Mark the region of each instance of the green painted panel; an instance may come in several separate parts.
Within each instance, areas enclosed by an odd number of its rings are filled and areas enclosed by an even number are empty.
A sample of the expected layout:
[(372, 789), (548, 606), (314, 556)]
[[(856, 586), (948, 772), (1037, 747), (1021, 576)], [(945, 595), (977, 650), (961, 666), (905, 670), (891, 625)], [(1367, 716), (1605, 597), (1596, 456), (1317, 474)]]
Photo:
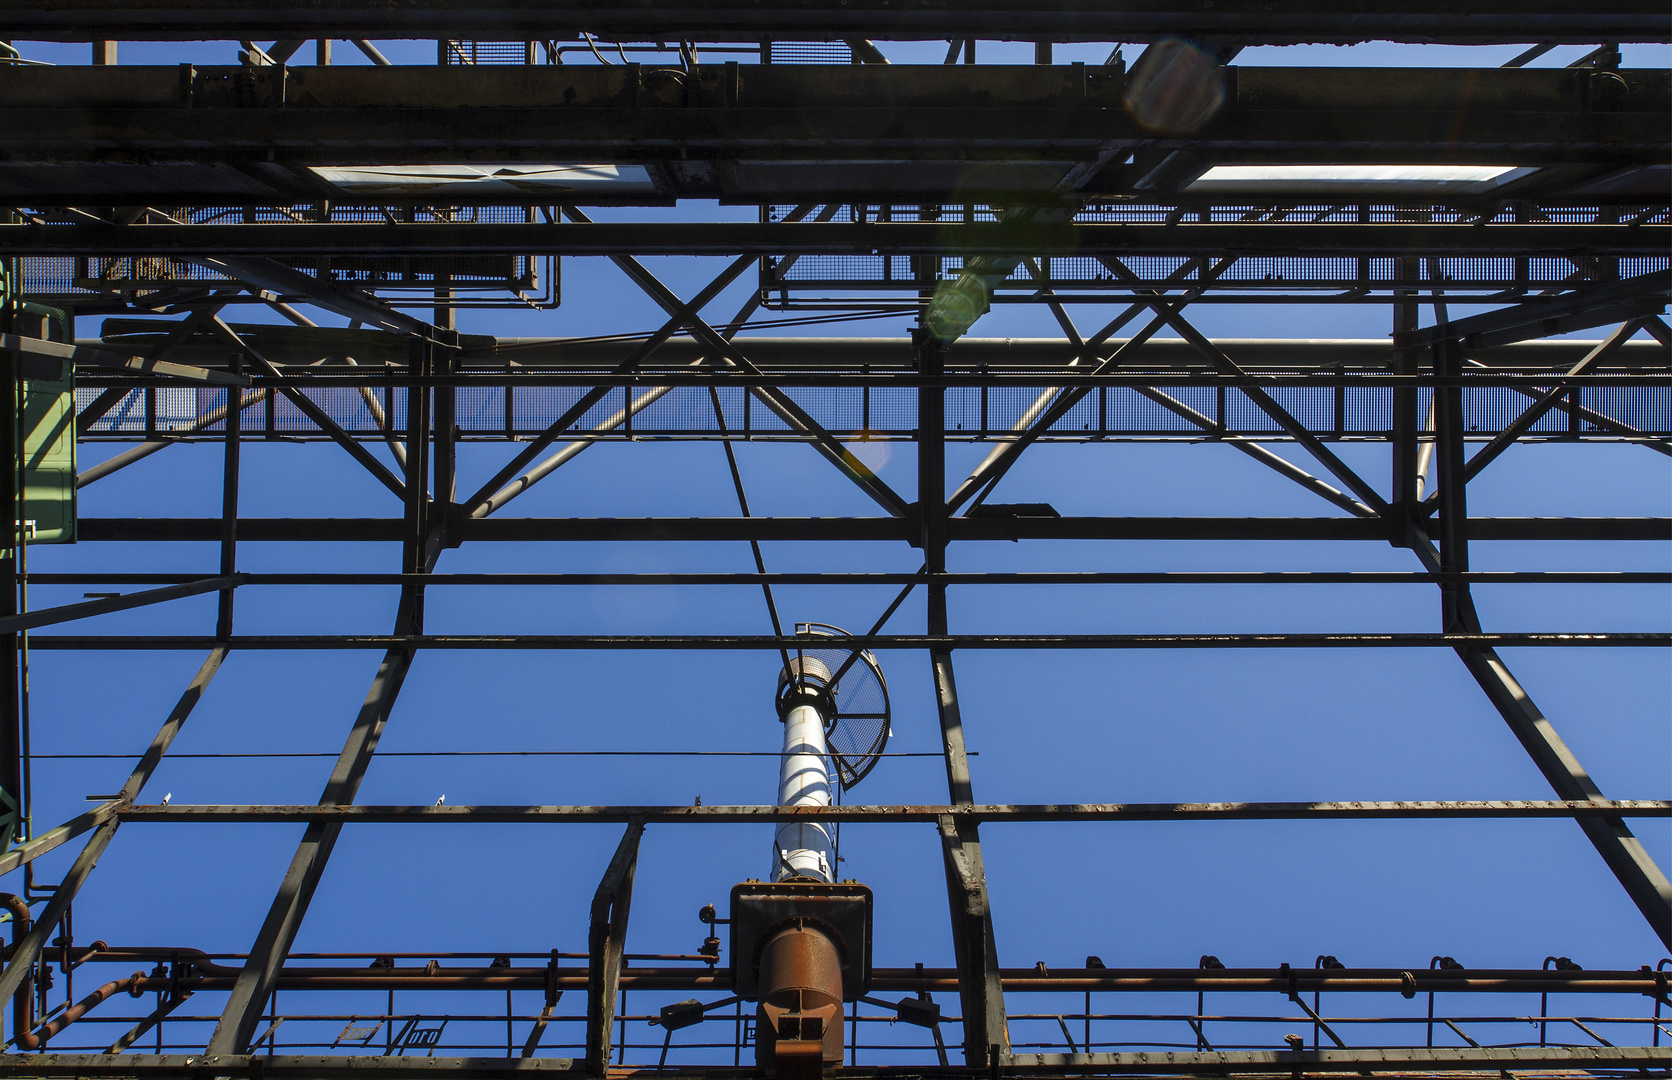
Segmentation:
[(26, 529), (33, 523), (29, 543), (73, 543), (76, 539), (76, 452), (73, 363), (59, 360), (60, 375), (53, 379), (32, 378), (24, 380), (22, 506), (19, 516)]

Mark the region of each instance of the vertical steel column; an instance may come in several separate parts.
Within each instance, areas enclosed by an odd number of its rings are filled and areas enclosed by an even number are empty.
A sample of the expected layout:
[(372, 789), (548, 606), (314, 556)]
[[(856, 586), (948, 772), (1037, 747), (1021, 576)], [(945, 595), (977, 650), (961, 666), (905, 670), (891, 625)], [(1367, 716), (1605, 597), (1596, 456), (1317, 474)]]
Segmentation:
[[(1550, 723), (1492, 648), (1463, 645), (1456, 652), (1561, 800), (1601, 801), (1606, 798)], [(1468, 571), (1467, 525), (1462, 388), (1455, 385), (1435, 389), (1436, 465), (1440, 547), (1437, 553), (1426, 541), (1417, 544), (1417, 552), (1431, 571), (1460, 572)], [(1584, 816), (1577, 821), (1664, 945), (1672, 949), (1672, 885), (1621, 817)], [(1467, 582), (1441, 583), (1443, 621), (1446, 632), (1479, 633), (1482, 629)], [(1461, 369), (1461, 342), (1449, 339), (1434, 347), (1435, 371), (1439, 376), (1455, 376)]]
[[(340, 824), (311, 824), (305, 832), (207, 1048), (208, 1053), (237, 1054), (246, 1051), (340, 833)], [(420, 384), (429, 373), (430, 345), (414, 340), (408, 370), (414, 377), (408, 396), (405, 491), (406, 503), (402, 572), (421, 574), (431, 571), (440, 552), (440, 535), (432, 528), (429, 492), (430, 424), (429, 389)], [(400, 646), (386, 653), (319, 801), (323, 805), (353, 802), (416, 652)], [(423, 633), (423, 584), (411, 582), (403, 586), (394, 629), (396, 636)]]
[[(1391, 542), (1402, 547), (1415, 546), (1412, 530), (1420, 512), (1420, 494), (1418, 484), (1418, 431), (1422, 424), (1418, 390), (1414, 387), (1399, 387), (1393, 390), (1392, 431), (1392, 507), (1395, 518)], [(1419, 276), (1420, 260), (1414, 256), (1399, 260), (1399, 282), (1411, 284), (1411, 288), (1400, 288), (1395, 291), (1394, 318), (1394, 335), (1417, 329), (1419, 312), (1414, 285)], [(1419, 371), (1420, 354), (1417, 350), (1395, 348), (1392, 358), (1392, 370), (1395, 375), (1414, 375)]]
[[(940, 827), (963, 1020), (965, 1064), (984, 1069), (1008, 1059), (1010, 1045), (977, 823), (942, 818)], [(917, 451), (918, 461), (917, 510), (920, 540), (931, 579), (927, 592), (927, 634), (948, 634), (946, 586), (932, 577), (946, 571), (947, 519), (944, 443), (944, 387), (932, 384), (944, 371), (944, 347), (921, 329), (915, 333), (919, 371), (926, 381), (918, 393)], [(974, 803), (950, 650), (930, 650), (951, 804), (959, 806)]]
[(608, 1069), (624, 947), (635, 877), (638, 849), (644, 826), (642, 821), (633, 821), (628, 826), (595, 894), (591, 909), (588, 943), (588, 976), (586, 1072), (588, 1076), (603, 1077)]
[[(0, 461), (0, 500), (10, 534), (0, 552), (0, 615), (18, 614), (18, 545), (22, 532), (20, 486), (22, 449), (20, 427), (20, 355), (12, 350), (0, 349)], [(4, 800), (6, 811), (17, 813), (16, 827), (0, 836), (0, 851), (22, 837), (23, 791), (19, 634), (14, 632), (0, 635), (0, 800)], [(10, 333), (9, 296), (4, 310), (0, 310), (0, 329)]]
[[(1440, 550), (1440, 571), (1450, 573), (1468, 572), (1466, 484), (1464, 480), (1464, 426), (1461, 385), (1454, 384), (1434, 387), (1435, 472), (1439, 511), (1436, 527)], [(1441, 583), (1442, 623), (1445, 632), (1480, 632), (1467, 583)], [(1461, 341), (1443, 340), (1432, 348), (1432, 369), (1437, 379), (1455, 378), (1461, 371)]]
[[(228, 404), (225, 420), (225, 449), (223, 483), (223, 505), (221, 531), (220, 574), (226, 576), (235, 573), (240, 461), (241, 409), (236, 406), (242, 392), (236, 387), (226, 389)], [(232, 634), (235, 589), (229, 587), (219, 592), (217, 637), (224, 640)], [(229, 359), (230, 368), (235, 374), (242, 371), (242, 353), (232, 353)]]
[[(435, 386), (432, 394), (434, 423), (434, 463), (435, 485), (434, 501), (445, 544), (452, 542), (446, 538), (456, 496), (455, 463), (456, 407), (457, 388), (449, 384)], [(429, 349), (429, 374), (439, 376), (452, 374), (457, 339), (451, 287), (438, 287), (436, 291), (435, 323), (450, 340), (449, 346), (431, 345)], [(450, 286), (450, 275), (438, 275), (439, 280)]]

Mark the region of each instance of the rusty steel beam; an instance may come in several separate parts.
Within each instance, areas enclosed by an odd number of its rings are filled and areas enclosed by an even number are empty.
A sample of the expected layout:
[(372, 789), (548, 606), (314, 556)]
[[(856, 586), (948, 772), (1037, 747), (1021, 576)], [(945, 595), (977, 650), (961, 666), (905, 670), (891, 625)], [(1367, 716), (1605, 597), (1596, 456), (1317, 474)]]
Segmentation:
[[(415, 579), (403, 585), (395, 619), (395, 640), (388, 646), (319, 800), (321, 806), (351, 802), (364, 778), (395, 703), (417, 653), (400, 635), (423, 632), (424, 588), (421, 577), (432, 570), (442, 550), (444, 520), (432, 520), (429, 486), (432, 439), (428, 391), (416, 386), (408, 390), (405, 474), (401, 485), (405, 500), (401, 570)], [(307, 912), (340, 833), (340, 823), (322, 821), (309, 824), (284, 875), (246, 963), (238, 977), (206, 1049), (212, 1053), (244, 1053), (270, 997), (283, 962)], [(411, 339), (411, 368), (417, 372), (426, 361), (430, 345), (422, 338)]]
[[(10, 1000), (28, 976), (38, 956), (113, 837), (122, 820), (114, 813), (107, 813), (94, 827), (94, 832), (63, 877), (28, 934), (11, 949), (4, 972), (0, 974), (0, 1002)], [(216, 643), (116, 796), (107, 806), (117, 810), (132, 803), (154, 772), (225, 660), (228, 650), (225, 645)], [(95, 811), (56, 831), (61, 842), (70, 838), (77, 823), (99, 812)], [(45, 852), (38, 841), (30, 858)]]
[[(551, 541), (910, 541), (914, 536), (912, 521), (877, 517), (760, 517), (682, 518), (540, 518), (465, 520), (455, 523), (455, 535), (462, 540), (512, 542)], [(1348, 540), (1388, 542), (1390, 533), (1385, 523), (1363, 518), (1189, 516), (1185, 517), (953, 517), (947, 523), (949, 540), (1081, 539), (1086, 540)], [(1470, 540), (1672, 541), (1672, 517), (1472, 517), (1467, 526)], [(403, 536), (400, 518), (250, 518), (240, 519), (240, 540), (250, 542), (398, 542)], [(218, 542), (222, 520), (214, 518), (85, 518), (78, 521), (78, 539), (83, 542)]]
[[(1672, 584), (1672, 571), (1475, 571), (1459, 573), (1388, 571), (1085, 571), (895, 572), (792, 571), (786, 572), (647, 572), (639, 573), (459, 572), (425, 576), (428, 586), (538, 586), (615, 585), (688, 586), (711, 585), (900, 585), (937, 582), (950, 585), (1237, 584), (1421, 584), (1454, 580), (1485, 584)], [(240, 572), (241, 584), (261, 586), (365, 585), (395, 586), (414, 580), (415, 575), (369, 572)], [(171, 585), (192, 583), (201, 579), (190, 574), (95, 572), (30, 574), (31, 585)]]
[[(1171, 968), (1053, 968), (1041, 973), (1036, 967), (1001, 969), (1003, 987), (1009, 993), (1111, 992), (1116, 993), (1400, 993), (1560, 993), (1650, 995), (1666, 993), (1666, 973), (1640, 970), (1463, 969)], [(445, 967), (433, 973), (425, 966), (382, 968), (298, 964), (281, 971), (280, 990), (428, 990), (434, 992), (554, 989), (559, 991), (584, 990), (589, 982), (588, 966)], [(129, 965), (177, 961), (183, 969), (139, 978), (134, 985), (143, 993), (174, 988), (196, 991), (226, 990), (239, 971), (190, 948), (114, 948), (105, 949), (91, 962)], [(733, 988), (728, 967), (637, 966), (621, 970), (618, 986), (625, 990), (728, 992)], [(958, 968), (873, 968), (873, 991), (910, 990), (955, 991), (958, 987)]]
[[(996, 634), (903, 635), (854, 635), (821, 639), (829, 647), (860, 649), (1001, 650), (1063, 649), (1418, 648), (1568, 647), (1665, 648), (1672, 644), (1672, 632), (1600, 632), (1272, 633), (1008, 635)], [(241, 635), (227, 639), (231, 646), (245, 650), (384, 649), (513, 650), (781, 650), (805, 646), (808, 639), (789, 635), (366, 635), (322, 634), (314, 635)], [(214, 645), (219, 639), (197, 635), (44, 635), (31, 639), (33, 649), (68, 651), (194, 649)]]
[[(268, 256), (280, 258), (342, 254), (419, 255), (702, 256), (785, 255), (1142, 256), (1241, 257), (1245, 256), (1392, 257), (1412, 252), (1435, 257), (1498, 256), (1565, 257), (1578, 255), (1661, 256), (1672, 244), (1672, 228), (1663, 225), (1525, 224), (1424, 225), (1401, 223), (1181, 223), (1176, 225), (1075, 223), (1029, 225), (915, 223), (601, 222), (564, 224), (388, 224), (0, 225), (0, 253), (28, 257), (111, 256)], [(1603, 322), (1664, 311), (1665, 299), (1636, 294), (1625, 316), (1608, 307)]]
[(634, 0), (630, 3), (548, 3), (537, 0), (424, 0), (395, 7), (369, 0), (302, 3), (259, 0), (42, 0), (6, 10), (0, 24), (7, 37), (67, 41), (274, 38), (388, 39), (465, 37), (572, 38), (582, 30), (613, 38), (756, 40), (771, 36), (833, 41), (855, 36), (879, 41), (997, 36), (1048, 41), (1151, 41), (1166, 37), (1232, 35), (1251, 44), (1348, 43), (1379, 39), (1413, 42), (1594, 44), (1601, 41), (1665, 42), (1669, 33), (1663, 11), (1653, 4), (1622, 0), (1587, 6), (1548, 0), (1508, 4), (1485, 0), (1449, 3), (1372, 0), (1348, 8), (1312, 0), (1270, 0), (1256, 9), (1180, 2), (1146, 3), (1122, 0), (1091, 5), (1071, 0), (1021, 4), (1008, 0), (979, 0), (952, 5), (925, 0), (854, 0), (844, 3), (691, 3), (678, 0)]
[(642, 820), (631, 820), (595, 893), (591, 908), (588, 941), (586, 1048), (586, 1076), (605, 1077), (609, 1067), (617, 1003), (639, 846), (645, 825)]
[(1472, 801), (1066, 804), (1019, 805), (960, 803), (945, 805), (847, 805), (823, 807), (747, 806), (473, 806), (273, 805), (136, 805), (116, 811), (122, 821), (177, 822), (378, 822), (429, 823), (487, 822), (502, 823), (749, 823), (806, 820), (943, 823), (1080, 821), (1289, 820), (1420, 818), (1580, 818), (1601, 816), (1672, 817), (1672, 800), (1573, 800), (1547, 801)]
[[(1665, 1070), (1672, 1061), (1672, 1047), (1600, 1047), (1444, 1048), (1126, 1053), (1086, 1055), (1024, 1055), (1005, 1067), (1018, 1075), (1062, 1075), (1065, 1068), (1080, 1074), (1218, 1076), (1228, 1073), (1281, 1074), (1304, 1072), (1356, 1073), (1369, 1069), (1400, 1073), (1419, 1072), (1485, 1073), (1496, 1077), (1503, 1070)], [(271, 1077), (292, 1080), (352, 1080), (357, 1077), (418, 1080), (439, 1075), (508, 1080), (524, 1076), (576, 1076), (575, 1062), (564, 1058), (476, 1058), (297, 1055), (144, 1055), (37, 1054), (0, 1056), (0, 1076), (55, 1078), (104, 1077), (174, 1077), (212, 1068), (214, 1076)], [(686, 1070), (658, 1069), (656, 1076), (710, 1080), (743, 1080), (760, 1075), (754, 1070), (715, 1068)], [(912, 1076), (968, 1077), (967, 1068), (913, 1067)], [(842, 1075), (868, 1080), (895, 1075), (885, 1069), (842, 1069)]]

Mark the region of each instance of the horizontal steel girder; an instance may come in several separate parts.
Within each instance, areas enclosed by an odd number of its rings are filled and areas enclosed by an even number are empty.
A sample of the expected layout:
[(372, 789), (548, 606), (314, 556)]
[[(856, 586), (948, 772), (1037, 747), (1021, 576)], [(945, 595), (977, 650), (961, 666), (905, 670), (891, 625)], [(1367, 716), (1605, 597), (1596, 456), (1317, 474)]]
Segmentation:
[[(517, 542), (570, 540), (575, 541), (914, 541), (911, 524), (894, 518), (816, 517), (701, 518), (495, 518), (462, 520), (454, 525), (461, 540)], [(946, 526), (953, 541), (1045, 539), (1120, 540), (1354, 540), (1388, 542), (1392, 534), (1386, 522), (1365, 518), (1150, 517), (951, 517)], [(1672, 541), (1672, 518), (1628, 517), (1481, 517), (1468, 520), (1470, 540), (1607, 540)], [(240, 542), (400, 542), (404, 535), (402, 518), (240, 518)], [(219, 541), (220, 518), (85, 518), (78, 521), (78, 539), (84, 542)]]
[[(1019, 1055), (1004, 1064), (1006, 1071), (1025, 1075), (1082, 1074), (1088, 1071), (1113, 1075), (1221, 1075), (1225, 1073), (1356, 1072), (1372, 1069), (1404, 1073), (1555, 1069), (1567, 1071), (1590, 1069), (1663, 1069), (1672, 1063), (1672, 1047), (1598, 1047), (1464, 1048), (1418, 1048), (1285, 1051), (1151, 1052), (1085, 1055)], [(581, 1073), (572, 1060), (563, 1058), (474, 1058), (287, 1055), (115, 1055), (37, 1054), (0, 1056), (0, 1077), (121, 1077), (176, 1076), (214, 1070), (213, 1075), (332, 1080), (362, 1076), (407, 1080), (436, 1076), (496, 1078)], [(668, 1070), (655, 1073), (665, 1077), (747, 1077), (755, 1074), (735, 1069)], [(969, 1070), (914, 1067), (911, 1075), (968, 1077)], [(864, 1077), (878, 1074), (864, 1068), (840, 1069), (841, 1076)]]
[(842, 254), (1042, 256), (1082, 255), (1386, 257), (1412, 255), (1443, 257), (1497, 256), (1663, 255), (1672, 244), (1672, 227), (1661, 225), (1491, 225), (1223, 223), (1047, 225), (892, 223), (629, 222), (576, 224), (498, 224), (0, 225), (0, 253), (18, 256), (208, 255), (293, 257), (347, 253), (402, 255), (566, 255), (570, 256), (663, 255), (704, 256)]
[[(488, 573), (415, 574), (347, 572), (239, 573), (237, 584), (248, 586), (367, 585), (424, 584), (428, 587), (466, 585), (508, 586), (627, 585), (676, 586), (703, 585), (903, 585), (911, 583), (958, 585), (1224, 584), (1424, 584), (1465, 582), (1483, 584), (1672, 584), (1672, 571), (1482, 571), (1437, 573), (1388, 571), (1129, 571), (943, 572), (802, 572)], [(158, 586), (187, 585), (205, 581), (199, 576), (159, 573), (87, 572), (75, 573), (31, 573), (28, 580), (35, 585), (138, 584)], [(67, 616), (80, 605), (50, 610)]]
[[(1672, 634), (1660, 632), (1454, 633), (1267, 633), (1010, 635), (992, 633), (939, 635), (865, 635), (820, 639), (829, 647), (884, 650), (907, 649), (1018, 650), (1051, 649), (1434, 648), (1597, 647), (1664, 648), (1672, 644)], [(534, 650), (785, 650), (803, 646), (808, 639), (787, 635), (412, 635), (251, 635), (222, 638), (192, 635), (33, 635), (30, 645), (41, 650), (69, 651), (202, 649), (223, 642), (236, 649), (293, 651), (352, 649)]]
[[(1142, 190), (1154, 163), (1126, 160), (1135, 151), (1183, 152), (1201, 163), (1469, 164), (1519, 167), (1580, 166), (1543, 175), (1505, 177), (1517, 194), (1585, 200), (1608, 171), (1672, 162), (1666, 119), (1672, 107), (1665, 72), (1656, 70), (1226, 68), (1222, 109), (1187, 132), (1156, 130), (1126, 109), (1126, 74), (1116, 66), (708, 65), (696, 71), (625, 66), (189, 67), (1, 68), (0, 191), (23, 204), (207, 204), (365, 200), (434, 203), (434, 193), (404, 180), (356, 190), (308, 171), (308, 167), (485, 163), (637, 163), (651, 169), (606, 182), (543, 187), (534, 177), (488, 188), (493, 202), (664, 202), (684, 196), (766, 202), (919, 197), (1051, 201), (1067, 169), (1105, 161), (1075, 193), (1075, 201)], [(1664, 180), (1642, 176), (1603, 182), (1609, 200), (1663, 200)], [(1446, 197), (1494, 200), (1509, 190), (1485, 186), (1449, 189)], [(1339, 201), (1342, 194), (1301, 196), (1260, 186), (1263, 200)], [(1434, 192), (1414, 188), (1408, 196), (1431, 206)]]
[[(240, 336), (275, 365), (310, 365), (310, 377), (321, 371), (380, 387), (403, 375), (411, 347), (406, 337), (373, 330), (232, 324)], [(600, 382), (632, 356), (640, 341), (462, 336), (457, 382), (496, 384), (510, 372), (584, 371)], [(844, 381), (882, 373), (917, 376), (915, 349), (908, 337), (816, 337), (744, 336), (734, 343), (763, 372), (809, 371), (843, 376)], [(1394, 350), (1387, 339), (1215, 338), (1213, 343), (1253, 375), (1299, 371), (1316, 380), (1338, 364), (1354, 377), (1386, 372)], [(962, 338), (949, 345), (943, 365), (949, 375), (978, 378), (984, 370), (1006, 375), (1037, 370), (1083, 378), (1067, 366), (1080, 357), (1080, 350), (1062, 338)], [(1493, 372), (1566, 371), (1596, 347), (1597, 341), (1551, 339), (1470, 350), (1469, 357)], [(161, 344), (176, 323), (158, 320), (106, 319), (103, 338), (77, 342), (90, 349), (143, 351)], [(1212, 371), (1196, 346), (1177, 337), (1152, 337), (1142, 345), (1145, 372), (1171, 368), (1196, 375)], [(671, 338), (638, 365), (638, 373), (618, 377), (643, 386), (645, 372), (686, 369), (714, 352), (702, 342), (682, 334)], [(1599, 371), (1668, 367), (1668, 349), (1657, 342), (1638, 340), (1621, 345)], [(227, 347), (221, 338), (193, 337), (170, 351), (179, 360), (215, 369), (227, 365)], [(1098, 347), (1100, 356), (1116, 352), (1128, 339), (1114, 336)], [(78, 369), (78, 386), (99, 373), (96, 369)], [(339, 358), (352, 355), (357, 366), (351, 369)]]
[[(1043, 972), (1036, 967), (1000, 969), (1005, 992), (1046, 993), (1078, 991), (1125, 993), (1188, 992), (1294, 992), (1400, 993), (1413, 988), (1418, 992), (1640, 994), (1665, 993), (1665, 974), (1644, 971), (1524, 969), (1289, 969), (1049, 968)], [(551, 982), (564, 991), (586, 986), (586, 967), (521, 966), (495, 967), (449, 966), (433, 973), (420, 966), (374, 968), (295, 963), (282, 969), (280, 989), (341, 990), (495, 990), (538, 989)], [(126, 948), (119, 945), (101, 950), (90, 962), (129, 966), (160, 961), (181, 963), (183, 971), (161, 976), (140, 976), (136, 984), (144, 991), (176, 985), (189, 989), (222, 990), (238, 970), (194, 949), (152, 947)], [(724, 991), (732, 988), (729, 969), (645, 966), (639, 962), (620, 973), (622, 989)], [(874, 990), (956, 989), (955, 968), (873, 968)], [(441, 959), (474, 959), (471, 954), (441, 954)], [(356, 954), (338, 955), (335, 960), (356, 959)], [(572, 959), (585, 954), (559, 954)]]
[(528, 806), (218, 805), (138, 805), (116, 811), (121, 820), (139, 822), (203, 822), (598, 823), (748, 823), (810, 820), (848, 822), (935, 822), (946, 815), (974, 822), (1066, 822), (1123, 821), (1387, 819), (1392, 818), (1568, 818), (1584, 816), (1672, 817), (1672, 800), (1608, 800), (1604, 801), (1528, 801), (1197, 803), (1014, 805), (848, 805), (821, 807), (749, 806)]
[(1373, 39), (1467, 43), (1548, 41), (1567, 43), (1667, 41), (1670, 34), (1663, 6), (1639, 0), (1577, 5), (1560, 0), (1471, 0), (1455, 3), (1368, 0), (1348, 6), (1321, 0), (1268, 0), (1255, 8), (1180, 2), (1152, 3), (1124, 0), (1094, 4), (1065, 0), (1023, 4), (1007, 0), (971, 0), (951, 5), (929, 0), (862, 0), (810, 3), (763, 0), (708, 4), (693, 0), (640, 0), (554, 4), (544, 0), (423, 0), (396, 6), (374, 0), (336, 0), (307, 4), (250, 0), (37, 0), (8, 7), (0, 18), (0, 35), (11, 38), (83, 41), (93, 39), (311, 38), (323, 34), (331, 37), (572, 39), (582, 30), (611, 38), (825, 39), (859, 36), (881, 40), (978, 36), (1069, 41), (1147, 41), (1162, 37), (1230, 35), (1254, 43), (1355, 42)]

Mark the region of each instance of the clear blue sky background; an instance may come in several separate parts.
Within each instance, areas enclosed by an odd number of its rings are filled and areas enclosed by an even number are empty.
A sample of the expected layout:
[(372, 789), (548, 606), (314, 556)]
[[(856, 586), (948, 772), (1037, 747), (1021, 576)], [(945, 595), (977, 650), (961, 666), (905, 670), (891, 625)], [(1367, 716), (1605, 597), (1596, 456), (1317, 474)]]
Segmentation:
[[(1557, 821), (992, 825), (982, 833), (1003, 965), (1193, 966), (1207, 952), (1234, 966), (1310, 965), (1323, 952), (1354, 966), (1422, 967), (1449, 953), (1471, 967), (1537, 967), (1546, 955), (1570, 955), (1588, 968), (1633, 968), (1659, 959), (1660, 946), (1575, 824)], [(978, 802), (1383, 799), (1546, 799), (1552, 792), (1449, 650), (978, 652), (955, 657)], [(781, 738), (770, 704), (776, 661), (769, 653), (540, 653), (432, 652), (419, 656), (382, 741), (383, 751), (471, 749), (770, 751)], [(357, 826), (345, 831), (296, 944), (299, 950), (584, 950), (588, 902), (621, 830), (615, 826)], [(77, 940), (247, 950), (301, 831), (290, 825), (129, 826), (122, 829), (76, 904)], [(1418, 585), (955, 588), (950, 615), (955, 632), (1432, 631), (1439, 627), (1437, 591)], [(382, 758), (360, 790), (360, 803), (761, 803), (774, 796), (775, 757)], [(1067, 515), (1336, 515), (1334, 508), (1224, 446), (1169, 444), (1035, 446), (1000, 485), (995, 501), (1047, 501)], [(1663, 652), (1637, 649), (1506, 649), (1510, 667), (1611, 797), (1667, 798), (1672, 757), (1672, 671)], [(376, 653), (233, 653), (174, 747), (177, 753), (339, 750), (380, 658)], [(432, 588), (429, 632), (762, 633), (769, 628), (758, 588)], [(196, 653), (33, 654), (34, 746), (41, 753), (140, 752), (203, 659)], [(671, 516), (736, 513), (722, 451), (715, 444), (641, 443), (591, 448), (501, 513), (505, 516)], [(1668, 459), (1634, 446), (1517, 446), (1469, 487), (1476, 515), (1666, 515), (1672, 512)], [(704, 934), (695, 910), (768, 869), (769, 826), (652, 826), (643, 842), (629, 952), (693, 952)], [(951, 569), (1419, 569), (1411, 554), (1376, 544), (1066, 542), (955, 545)], [(878, 965), (951, 964), (939, 843), (925, 824), (845, 829), (843, 873), (875, 889)], [(333, 444), (247, 444), (241, 509), (250, 517), (399, 515), (397, 502)], [(606, 260), (565, 259), (557, 312), (464, 311), (461, 329), (504, 336), (579, 335), (654, 329), (661, 314)], [(1478, 587), (1488, 630), (1668, 630), (1667, 587)], [(751, 570), (746, 544), (479, 544), (446, 553), (438, 570)], [(81, 492), (85, 517), (217, 515), (221, 449), (213, 443), (173, 447)], [(166, 760), (141, 801), (306, 803), (317, 800), (331, 757), (255, 761)], [(805, 446), (745, 443), (736, 450), (755, 514), (871, 515), (875, 507)], [(248, 589), (238, 594), (239, 633), (388, 632), (396, 603), (392, 588)], [(1211, 336), (1382, 337), (1390, 330), (1386, 307), (1200, 307), (1186, 313)], [(1667, 569), (1664, 544), (1475, 544), (1475, 569)], [(210, 571), (214, 545), (83, 546), (33, 550), (30, 569)], [(1238, 63), (1497, 65), (1520, 50), (1371, 46), (1249, 50)], [(48, 829), (122, 783), (126, 761), (36, 763), (35, 828)], [(926, 656), (882, 653), (894, 698), (894, 752), (935, 752), (939, 737)], [(395, 570), (397, 546), (242, 544), (243, 570)], [(901, 544), (766, 544), (768, 569), (917, 570), (921, 555)], [(784, 619), (869, 627), (894, 589), (778, 589)], [(938, 758), (886, 760), (847, 801), (935, 803), (947, 795)], [(84, 632), (209, 632), (215, 601), (201, 597), (79, 624)], [(1047, 311), (1007, 306), (979, 321), (976, 336), (1055, 336)], [(123, 63), (235, 62), (225, 44), (121, 47)], [(897, 491), (914, 491), (910, 444), (870, 444), (861, 452)], [(513, 449), (469, 443), (460, 449), (460, 490), (475, 490)], [(647, 260), (683, 296), (719, 272), (716, 260)], [(676, 210), (598, 210), (598, 218), (752, 218), (753, 210), (698, 204)], [(1340, 456), (1386, 488), (1387, 447), (1346, 444)], [(1672, 866), (1672, 827), (1647, 819), (1634, 825), (1662, 867)], [(86, 47), (19, 44), (28, 57), (82, 63)], [(896, 61), (939, 62), (945, 44), (884, 46)], [(987, 447), (952, 445), (947, 472), (955, 485)], [(981, 60), (1031, 61), (1031, 46), (982, 45)], [(433, 45), (382, 44), (396, 61), (433, 62)], [(727, 319), (748, 296), (748, 278), (705, 310)], [(920, 633), (925, 616), (916, 595), (888, 628)], [(1106, 47), (1058, 48), (1057, 61), (1102, 61)], [(1628, 66), (1666, 66), (1666, 50), (1632, 48)], [(1059, 1038), (1054, 1024), (1017, 1024), (1016, 1040)], [(55, 881), (76, 847), (41, 861), (41, 878)], [(904, 334), (903, 323), (858, 323), (856, 335)], [(75, 599), (75, 590), (39, 588), (34, 607)], [(83, 446), (82, 467), (121, 447)], [(1077, 1011), (1075, 999), (1010, 1007)], [(1538, 62), (1563, 65), (1582, 50), (1568, 48)], [(363, 1008), (342, 997), (307, 1010)], [(1083, 330), (1109, 316), (1077, 308)]]

